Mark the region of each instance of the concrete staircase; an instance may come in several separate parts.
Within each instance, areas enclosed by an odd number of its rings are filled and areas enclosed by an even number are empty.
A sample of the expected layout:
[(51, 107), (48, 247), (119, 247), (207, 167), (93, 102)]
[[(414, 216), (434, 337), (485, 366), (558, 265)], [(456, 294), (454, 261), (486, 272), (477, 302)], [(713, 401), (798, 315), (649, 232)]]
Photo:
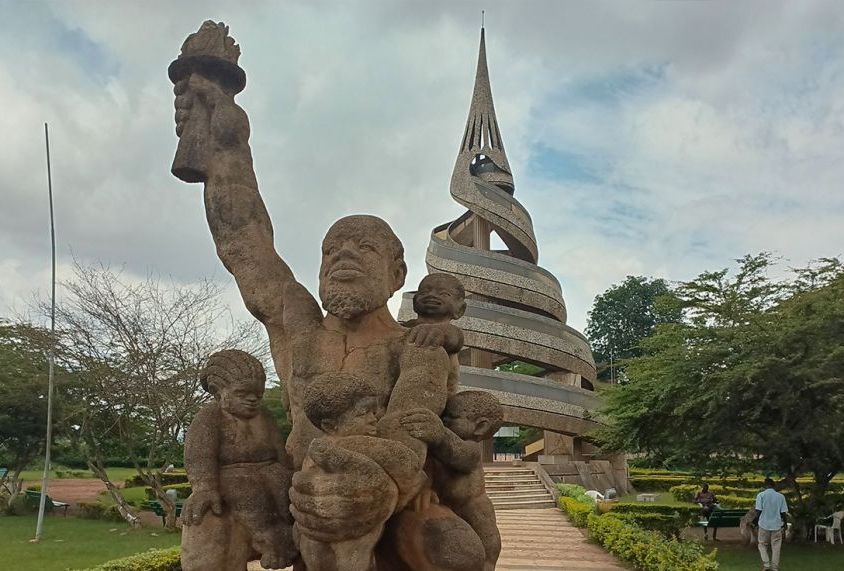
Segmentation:
[(538, 509), (555, 507), (553, 497), (533, 471), (528, 468), (501, 466), (484, 466), (486, 491), (491, 500), (496, 511), (512, 509)]
[(584, 533), (572, 525), (558, 508), (549, 509), (509, 510), (497, 513), (496, 517), (502, 540), (502, 551), (496, 567), (496, 571), (624, 571), (625, 569), (615, 558), (604, 551), (597, 545), (588, 541)]

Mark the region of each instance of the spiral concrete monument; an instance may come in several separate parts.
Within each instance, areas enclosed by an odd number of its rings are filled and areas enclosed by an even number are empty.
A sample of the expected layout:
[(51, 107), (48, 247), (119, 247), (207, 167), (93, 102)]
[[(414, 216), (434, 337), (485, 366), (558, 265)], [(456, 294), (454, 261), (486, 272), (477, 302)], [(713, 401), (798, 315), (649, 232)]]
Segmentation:
[[(452, 274), (461, 281), (467, 293), (465, 314), (457, 323), (465, 335), (464, 350), (459, 354), (461, 387), (486, 390), (498, 397), (505, 409), (505, 423), (545, 429), (543, 459), (556, 465), (590, 459), (595, 451), (580, 438), (596, 426), (591, 414), (599, 405), (592, 389), (597, 371), (588, 342), (582, 334), (566, 324), (567, 314), (560, 283), (549, 271), (538, 265), (538, 246), (529, 212), (514, 196), (515, 187), (493, 102), (486, 55), (485, 34), (482, 28), (474, 88), (469, 114), (450, 184), (450, 196), (467, 209), (463, 216), (433, 228), (426, 256), (428, 271)], [(542, 367), (541, 378), (497, 370), (498, 366), (518, 360)], [(585, 476), (597, 467), (573, 466), (562, 470), (571, 472), (574, 480), (599, 485)], [(413, 318), (412, 292), (404, 294), (399, 320)], [(624, 486), (615, 480), (608, 462), (598, 470), (608, 473), (607, 483)], [(507, 249), (494, 250), (491, 246), (492, 232), (499, 237)], [(492, 460), (489, 442), (486, 460)], [(622, 476), (623, 462), (616, 476)]]

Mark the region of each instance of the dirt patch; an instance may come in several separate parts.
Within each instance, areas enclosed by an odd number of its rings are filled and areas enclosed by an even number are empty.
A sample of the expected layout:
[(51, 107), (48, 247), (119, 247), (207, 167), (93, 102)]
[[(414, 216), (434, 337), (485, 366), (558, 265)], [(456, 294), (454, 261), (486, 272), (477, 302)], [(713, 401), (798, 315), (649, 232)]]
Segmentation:
[[(98, 479), (52, 479), (49, 485), (49, 497), (57, 501), (68, 503), (74, 506), (81, 502), (92, 502), (96, 501), (100, 493), (106, 490), (104, 483)], [(42, 483), (39, 481), (25, 482), (25, 487), (27, 486)]]

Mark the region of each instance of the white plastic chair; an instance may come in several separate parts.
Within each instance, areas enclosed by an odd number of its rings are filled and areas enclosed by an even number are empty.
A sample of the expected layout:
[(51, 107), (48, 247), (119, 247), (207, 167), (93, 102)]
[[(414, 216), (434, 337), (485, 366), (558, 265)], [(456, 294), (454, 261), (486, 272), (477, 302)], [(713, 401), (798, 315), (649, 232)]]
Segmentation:
[(832, 514), (832, 525), (816, 524), (814, 530), (815, 540), (816, 543), (818, 539), (818, 531), (821, 530), (825, 533), (825, 539), (834, 545), (835, 543), (835, 534), (838, 533), (839, 541), (844, 544), (844, 537), (842, 537), (842, 519), (844, 519), (844, 511), (839, 511)]
[(590, 490), (585, 492), (585, 494), (593, 499), (594, 501), (603, 500), (605, 499), (604, 495), (599, 492), (595, 490)]

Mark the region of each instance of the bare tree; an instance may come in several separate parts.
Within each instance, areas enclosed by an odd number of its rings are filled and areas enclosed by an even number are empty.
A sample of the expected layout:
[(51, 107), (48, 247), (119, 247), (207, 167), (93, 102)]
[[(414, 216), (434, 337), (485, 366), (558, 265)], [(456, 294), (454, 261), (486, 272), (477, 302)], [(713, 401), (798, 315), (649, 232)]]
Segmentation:
[(117, 448), (131, 460), (145, 484), (150, 487), (165, 511), (166, 527), (175, 528), (176, 505), (166, 494), (161, 481), (161, 469), (175, 459), (187, 427), (200, 406), (209, 398), (199, 383), (199, 372), (208, 355), (217, 350), (236, 347), (250, 352), (266, 363), (269, 350), (264, 335), (254, 322), (240, 323), (233, 320), (220, 295), (220, 286), (208, 281), (186, 286), (173, 283), (164, 285), (154, 276), (135, 282), (105, 267), (87, 267), (76, 263), (73, 279), (63, 282), (64, 296), (57, 309), (58, 353), (63, 365), (77, 374), (77, 408), (73, 422), (90, 468), (105, 484), (122, 516), (132, 525), (138, 525), (138, 518), (106, 471), (106, 451)]

